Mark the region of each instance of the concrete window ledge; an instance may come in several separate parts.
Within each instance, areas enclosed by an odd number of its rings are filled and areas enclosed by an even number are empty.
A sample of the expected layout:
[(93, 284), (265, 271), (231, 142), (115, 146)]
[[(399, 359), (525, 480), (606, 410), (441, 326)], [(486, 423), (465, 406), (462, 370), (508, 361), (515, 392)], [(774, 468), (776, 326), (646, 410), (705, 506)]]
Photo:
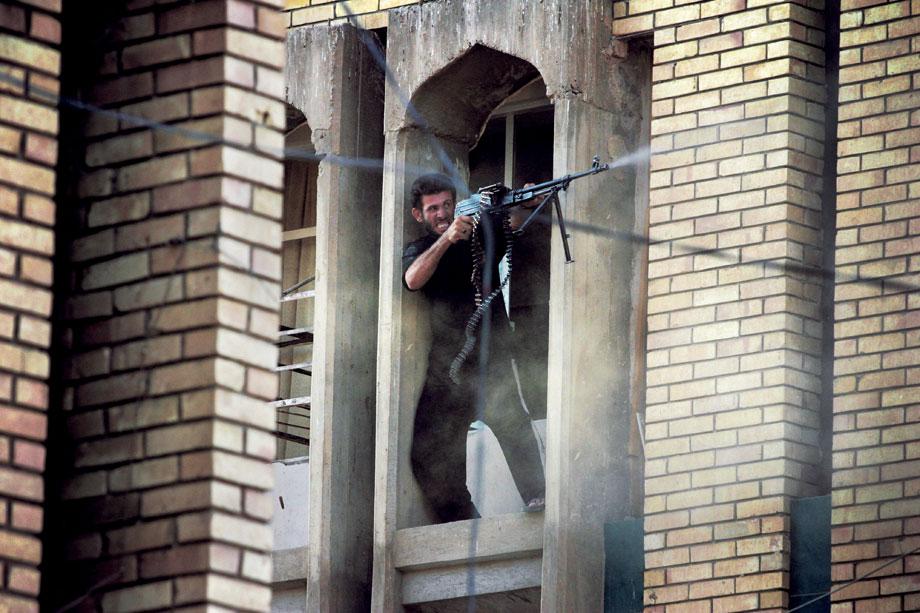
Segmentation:
[(488, 517), (479, 520), (474, 552), (475, 581), (469, 582), (469, 561), (472, 520), (397, 530), (395, 537), (395, 566), (402, 574), (402, 603), (420, 611), (449, 611), (454, 609), (465, 610), (462, 600), (473, 594), (477, 596), (477, 604), (484, 599), (504, 602), (503, 608), (513, 601), (522, 604), (539, 603), (543, 542), (543, 515), (518, 513)]
[(304, 546), (287, 549), (274, 550), (272, 554), (272, 592), (271, 613), (302, 613), (305, 609), (307, 594), (308, 556), (308, 547)]
[(308, 567), (308, 546), (272, 551), (272, 581), (273, 587), (284, 589), (289, 584), (300, 584), (306, 582)]

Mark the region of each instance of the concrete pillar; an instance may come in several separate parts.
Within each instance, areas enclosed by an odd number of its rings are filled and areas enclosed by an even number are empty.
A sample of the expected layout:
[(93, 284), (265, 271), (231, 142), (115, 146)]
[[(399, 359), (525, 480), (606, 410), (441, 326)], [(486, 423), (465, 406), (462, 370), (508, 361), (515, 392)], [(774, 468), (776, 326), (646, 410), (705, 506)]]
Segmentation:
[(318, 26), (290, 31), (288, 42), (288, 98), (308, 119), (317, 153), (328, 156), (320, 164), (317, 186), (317, 271), (310, 444), (310, 488), (307, 611), (366, 611), (370, 601), (374, 455), (374, 415), (377, 295), (381, 170), (343, 165), (341, 159), (361, 158), (378, 159), (382, 156), (382, 77), (360, 35), (352, 26)]
[[(411, 184), (418, 175), (418, 168), (439, 169), (430, 139), (416, 129), (407, 128), (386, 132), (385, 164), (389, 170), (384, 176), (381, 229), (380, 296), (378, 359), (378, 406), (389, 408), (377, 412), (376, 464), (377, 476), (375, 493), (373, 611), (392, 611), (402, 609), (400, 574), (396, 569), (394, 541), (397, 529), (432, 523), (421, 493), (412, 474), (409, 457), (415, 408), (427, 365), (425, 359), (431, 342), (427, 310), (420, 295), (405, 291), (401, 279), (401, 258), (404, 245), (416, 236), (417, 224), (412, 218), (406, 204)], [(467, 168), (466, 152), (462, 146), (442, 140), (441, 144), (461, 169)]]
[[(547, 437), (547, 506), (545, 514), (542, 601), (542, 611), (597, 611), (603, 606), (604, 522), (627, 516), (629, 505), (628, 444), (631, 419), (629, 390), (630, 372), (630, 314), (633, 298), (630, 294), (635, 249), (632, 243), (572, 229), (570, 243), (575, 261), (566, 264), (559, 232), (553, 234), (551, 269), (551, 295)], [(635, 149), (639, 115), (627, 110), (622, 114), (594, 106), (575, 96), (566, 95), (555, 98), (555, 135), (554, 174), (559, 175), (590, 167), (592, 155), (613, 160)], [(632, 232), (635, 218), (635, 173), (631, 168), (609, 172), (573, 184), (563, 197), (565, 220), (599, 229)]]

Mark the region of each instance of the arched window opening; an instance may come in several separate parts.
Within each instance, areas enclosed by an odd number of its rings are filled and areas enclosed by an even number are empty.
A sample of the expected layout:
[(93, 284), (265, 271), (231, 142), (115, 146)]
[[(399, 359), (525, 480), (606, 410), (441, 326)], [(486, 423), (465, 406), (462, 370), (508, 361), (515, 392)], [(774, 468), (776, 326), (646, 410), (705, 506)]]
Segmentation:
[[(440, 430), (429, 433), (431, 439), (443, 440), (448, 429), (451, 453), (445, 453), (443, 442), (434, 453), (419, 453), (430, 446), (420, 425), (432, 410), (430, 387), (435, 366), (455, 356), (462, 345), (446, 340), (456, 335), (433, 329), (428, 337), (428, 303), (407, 295), (411, 309), (412, 332), (402, 339), (402, 347), (412, 347), (410, 369), (422, 376), (406, 393), (405, 411), (414, 418), (400, 423), (407, 444), (403, 452), (412, 458), (412, 467), (405, 465), (409, 496), (400, 497), (402, 527), (454, 521), (478, 515), (484, 517), (521, 513), (527, 503), (542, 500), (543, 484), (542, 450), (545, 433), (549, 274), (549, 226), (536, 223), (515, 240), (511, 281), (504, 297), (506, 315), (519, 316), (522, 332), (493, 337), (491, 347), (489, 395), (484, 422), (458, 419), (449, 429), (438, 419)], [(514, 187), (551, 178), (553, 154), (553, 106), (546, 94), (546, 85), (535, 67), (523, 59), (477, 44), (422, 84), (411, 98), (425, 125), (412, 120), (407, 128), (407, 152), (418, 166), (443, 171), (468, 185), (458, 185), (458, 198), (465, 198), (464, 187), (473, 190), (495, 182)], [(476, 415), (477, 377), (467, 374), (465, 400), (449, 399), (454, 392), (438, 388), (436, 404), (447, 403), (465, 415)], [(467, 512), (452, 515), (435, 501), (448, 494), (426, 481), (428, 471), (451, 474), (450, 499)], [(425, 233), (413, 218), (404, 239), (407, 245)], [(470, 373), (475, 372), (475, 355), (467, 358)], [(466, 317), (452, 323), (463, 327)], [(433, 469), (443, 462), (451, 468)], [(526, 352), (526, 359), (511, 357)], [(445, 153), (453, 165), (445, 164)]]
[[(550, 241), (552, 210), (545, 209), (541, 223), (532, 223), (514, 241), (512, 274), (503, 296), (513, 332), (515, 385), (519, 391), (519, 399), (532, 420), (541, 451), (541, 458), (545, 458), (548, 333), (549, 314)], [(529, 182), (538, 183), (552, 179), (553, 136), (553, 106), (547, 95), (544, 80), (538, 76), (510, 95), (495, 108), (484, 125), (479, 140), (469, 153), (470, 189), (497, 183), (517, 188)], [(524, 502), (518, 494), (497, 442), (492, 434), (477, 422), (470, 429), (467, 469), (469, 475), (482, 474), (482, 484), (469, 482), (475, 505), (484, 517), (519, 511)], [(484, 470), (479, 473), (476, 463), (480, 455), (477, 451), (479, 437), (485, 437)], [(503, 261), (500, 270), (503, 276), (507, 270), (507, 262)]]
[(314, 307), (315, 303), (317, 174), (319, 164), (311, 157), (314, 151), (311, 139), (311, 130), (303, 115), (289, 105), (285, 143), (289, 153), (285, 162), (285, 182), (282, 221), (282, 288), (279, 339), (279, 397), (275, 404), (277, 423), (277, 460), (289, 460), (308, 456), (309, 449)]

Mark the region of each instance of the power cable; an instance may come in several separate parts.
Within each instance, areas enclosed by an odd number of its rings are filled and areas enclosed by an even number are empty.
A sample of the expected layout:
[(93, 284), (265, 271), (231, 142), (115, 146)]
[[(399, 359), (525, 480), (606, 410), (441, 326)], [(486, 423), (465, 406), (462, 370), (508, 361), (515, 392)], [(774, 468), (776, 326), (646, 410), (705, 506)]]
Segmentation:
[(897, 557), (892, 559), (861, 575), (852, 580), (821, 593), (818, 596), (798, 605), (793, 608), (789, 609), (788, 613), (792, 613), (830, 596), (848, 587), (873, 575), (879, 571), (899, 561), (916, 552), (920, 551), (920, 544), (917, 547)]

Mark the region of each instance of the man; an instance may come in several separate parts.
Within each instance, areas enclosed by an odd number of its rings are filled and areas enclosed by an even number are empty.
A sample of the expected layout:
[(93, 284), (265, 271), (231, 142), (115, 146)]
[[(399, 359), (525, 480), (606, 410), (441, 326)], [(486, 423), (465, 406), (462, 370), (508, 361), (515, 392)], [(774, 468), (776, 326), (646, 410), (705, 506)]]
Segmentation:
[[(475, 289), (471, 281), (473, 258), (471, 243), (475, 221), (469, 216), (453, 217), (457, 191), (449, 178), (440, 174), (424, 175), (414, 182), (411, 192), (411, 213), (427, 234), (406, 247), (403, 257), (404, 283), (410, 291), (420, 290), (430, 299), (433, 338), (426, 379), (416, 410), (411, 458), (413, 471), (429, 503), (442, 523), (478, 517), (466, 486), (466, 442), (469, 425), (476, 418), (478, 346), (460, 370), (459, 383), (454, 384), (449, 375), (451, 364), (464, 342), (467, 321), (475, 310)], [(483, 421), (489, 425), (501, 445), (527, 511), (543, 508), (544, 480), (537, 444), (528, 415), (520, 405), (511, 364), (510, 327), (500, 297), (492, 302), (490, 357), (487, 370)], [(484, 229), (493, 231), (496, 241), (496, 260), (482, 265), (492, 267), (493, 288), (499, 285), (497, 261), (505, 251), (500, 227)], [(483, 227), (492, 221), (484, 214), (480, 222)], [(491, 288), (483, 288), (484, 297)]]

